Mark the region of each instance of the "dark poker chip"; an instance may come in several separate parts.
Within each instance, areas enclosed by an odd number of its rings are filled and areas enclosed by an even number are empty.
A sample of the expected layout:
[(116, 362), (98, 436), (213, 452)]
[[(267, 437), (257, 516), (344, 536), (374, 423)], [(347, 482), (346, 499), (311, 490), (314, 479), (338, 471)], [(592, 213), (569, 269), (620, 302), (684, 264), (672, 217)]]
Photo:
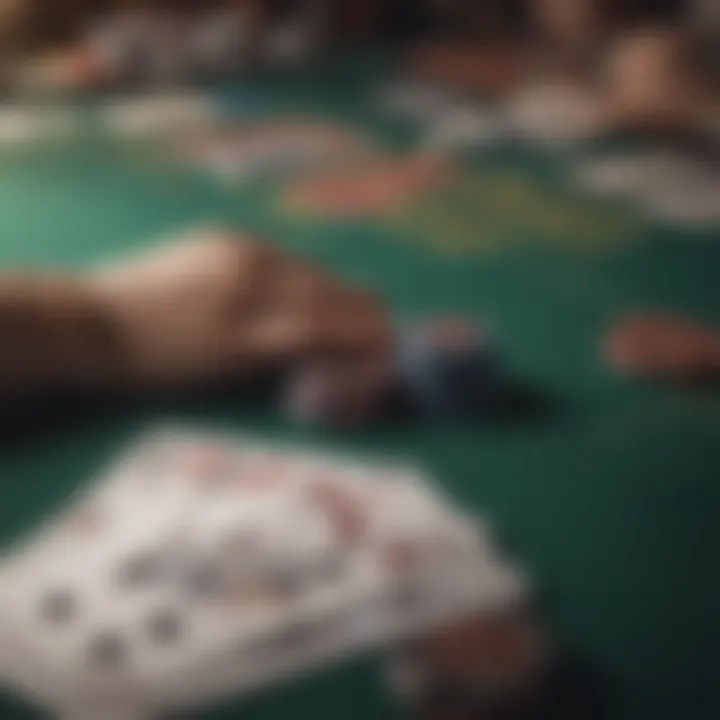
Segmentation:
[(486, 331), (466, 320), (450, 318), (435, 320), (407, 328), (399, 334), (397, 360), (398, 385), (416, 409), (429, 416), (452, 417), (482, 414), (499, 381), (500, 363), (496, 348)]

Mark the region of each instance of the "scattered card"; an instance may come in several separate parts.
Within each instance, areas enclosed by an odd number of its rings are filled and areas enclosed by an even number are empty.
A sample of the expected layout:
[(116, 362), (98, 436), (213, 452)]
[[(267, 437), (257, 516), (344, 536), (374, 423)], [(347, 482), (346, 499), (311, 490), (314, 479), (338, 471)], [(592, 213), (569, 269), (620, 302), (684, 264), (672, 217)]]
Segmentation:
[(424, 145), (427, 150), (438, 152), (450, 152), (493, 145), (503, 139), (505, 135), (505, 127), (501, 117), (498, 113), (488, 108), (467, 105), (455, 107), (446, 113), (441, 115), (431, 125), (426, 134)]
[(181, 139), (175, 146), (175, 153), (182, 160), (221, 180), (238, 183), (287, 175), (293, 173), (337, 166), (358, 161), (373, 152), (371, 144), (353, 131), (334, 124), (300, 119), (271, 122), (250, 122), (212, 132), (195, 134)]
[(602, 130), (602, 114), (600, 104), (592, 94), (580, 87), (568, 85), (540, 85), (526, 88), (518, 93), (510, 102), (507, 108), (507, 118), (514, 131), (528, 141), (541, 143), (558, 144), (582, 142), (597, 135)]
[(53, 107), (10, 105), (0, 108), (0, 147), (15, 148), (49, 143), (66, 140), (79, 133), (81, 122), (79, 113), (71, 108), (57, 106)]

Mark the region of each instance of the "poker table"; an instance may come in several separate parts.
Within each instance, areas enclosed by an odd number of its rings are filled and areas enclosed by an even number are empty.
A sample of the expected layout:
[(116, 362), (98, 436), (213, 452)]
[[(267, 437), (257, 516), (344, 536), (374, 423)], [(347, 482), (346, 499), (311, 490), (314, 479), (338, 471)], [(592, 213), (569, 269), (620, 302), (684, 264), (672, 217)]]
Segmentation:
[[(22, 412), (22, 433), (13, 414), (2, 423), (6, 437), (0, 457), (0, 537), (6, 547), (49, 517), (145, 424), (167, 418), (355, 452), (413, 456), (428, 466), (458, 501), (486, 517), (509, 552), (527, 569), (536, 583), (539, 611), (560, 645), (571, 649), (593, 689), (593, 712), (615, 719), (720, 717), (720, 574), (717, 569), (720, 552), (720, 396), (714, 388), (649, 385), (614, 374), (604, 366), (598, 351), (603, 331), (615, 319), (638, 308), (669, 309), (712, 322), (720, 322), (720, 230), (691, 231), (644, 221), (623, 205), (583, 197), (567, 180), (568, 150), (551, 151), (513, 144), (466, 154), (471, 179), (453, 206), (453, 193), (382, 221), (324, 221), (283, 212), (273, 183), (231, 189), (193, 171), (184, 172), (137, 147), (116, 146), (90, 137), (42, 151), (4, 151), (0, 160), (0, 258), (5, 266), (81, 268), (138, 248), (156, 237), (195, 224), (222, 222), (259, 231), (292, 252), (300, 252), (381, 293), (399, 319), (456, 312), (490, 325), (508, 372), (544, 398), (542, 414), (466, 421), (383, 422), (353, 435), (292, 427), (271, 409), (247, 404), (231, 389), (175, 396), (88, 414), (69, 401), (50, 423), (33, 404)], [(213, 90), (238, 100), (252, 96), (269, 114), (298, 113), (347, 119), (396, 151), (413, 145), (413, 133), (378, 116), (368, 99), (388, 73), (383, 64), (356, 60), (310, 75)], [(364, 657), (307, 675), (281, 688), (192, 717), (264, 720), (401, 717), (382, 686), (377, 658)], [(0, 710), (3, 719), (38, 717), (16, 698), (4, 698)]]

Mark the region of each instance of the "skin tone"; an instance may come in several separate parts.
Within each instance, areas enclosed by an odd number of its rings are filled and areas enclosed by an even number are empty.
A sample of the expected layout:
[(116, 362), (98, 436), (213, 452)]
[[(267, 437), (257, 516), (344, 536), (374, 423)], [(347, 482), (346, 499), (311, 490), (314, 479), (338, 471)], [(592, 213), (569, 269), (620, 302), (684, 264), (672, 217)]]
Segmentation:
[(116, 387), (157, 387), (232, 378), (267, 368), (322, 358), (352, 359), (367, 368), (387, 359), (390, 343), (389, 321), (381, 303), (369, 293), (300, 258), (296, 258), (251, 237), (222, 229), (194, 231), (131, 261), (81, 276), (9, 274), (0, 277), (0, 335), (14, 352), (5, 354), (0, 365), (0, 387), (39, 386), (68, 382)]
[(603, 23), (597, 0), (533, 0), (531, 10), (533, 25), (548, 42), (565, 64), (571, 66), (582, 61), (597, 44), (603, 33)]
[(648, 16), (647, 22), (631, 25), (623, 20), (623, 6), (591, 0), (533, 0), (533, 13), (537, 27), (548, 41), (556, 64), (551, 63), (552, 72), (578, 82), (596, 84), (606, 127), (638, 128), (645, 131), (683, 129), (690, 131), (702, 129), (709, 114), (717, 111), (718, 104), (689, 60), (692, 53), (693, 39), (687, 28), (676, 22), (659, 23)]

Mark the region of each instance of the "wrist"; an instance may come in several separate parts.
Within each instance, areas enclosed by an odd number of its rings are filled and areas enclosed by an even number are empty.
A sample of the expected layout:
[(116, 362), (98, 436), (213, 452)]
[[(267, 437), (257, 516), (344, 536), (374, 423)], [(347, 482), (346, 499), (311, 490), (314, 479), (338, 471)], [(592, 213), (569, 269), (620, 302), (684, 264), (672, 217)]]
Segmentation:
[(42, 387), (81, 383), (95, 384), (110, 377), (121, 358), (112, 321), (99, 297), (81, 279), (67, 276), (13, 275), (0, 278), (0, 335), (3, 341), (4, 351), (0, 360), (0, 381), (9, 390), (34, 390)]

